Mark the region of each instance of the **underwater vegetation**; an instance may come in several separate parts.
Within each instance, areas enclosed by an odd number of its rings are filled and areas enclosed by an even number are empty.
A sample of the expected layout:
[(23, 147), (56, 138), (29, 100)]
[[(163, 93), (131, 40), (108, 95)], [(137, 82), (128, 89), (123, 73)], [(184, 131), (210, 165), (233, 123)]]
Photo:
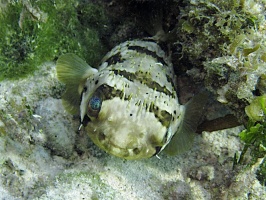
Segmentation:
[(199, 1), (191, 1), (180, 8), (180, 12), (176, 30), (178, 38), (174, 43), (178, 50), (176, 54), (176, 60), (183, 65), (184, 71), (197, 82), (203, 82), (206, 88), (213, 93), (218, 101), (228, 106), (237, 117), (240, 123), (245, 123), (247, 120), (245, 116), (244, 109), (252, 100), (255, 96), (259, 96), (265, 94), (265, 84), (266, 64), (265, 60), (266, 46), (266, 36), (265, 19), (264, 15), (265, 11), (265, 1), (242, 0), (226, 1), (209, 0), (205, 1), (197, 0)]
[(249, 121), (247, 125), (245, 130), (240, 133), (240, 138), (245, 144), (243, 149), (237, 161), (236, 154), (235, 157), (235, 164), (243, 164), (244, 156), (249, 149), (250, 156), (251, 154), (251, 159), (249, 165), (253, 165), (257, 162), (259, 158), (263, 159), (261, 163), (257, 172), (257, 177), (262, 185), (266, 186), (266, 134), (266, 95), (264, 95), (254, 99), (249, 106), (246, 107), (246, 113), (249, 117)]
[(0, 81), (6, 78), (13, 79), (25, 76), (33, 72), (37, 66), (44, 62), (54, 60), (60, 55), (69, 52), (74, 52), (86, 60), (90, 64), (95, 64), (101, 59), (102, 55), (106, 50), (100, 39), (101, 35), (107, 30), (108, 24), (108, 20), (101, 5), (89, 3), (79, 3), (74, 0), (69, 0), (65, 1), (61, 0), (45, 1), (46, 0), (36, 1), (21, 0), (19, 1), (11, 1), (1, 8), (0, 13), (0, 22), (1, 26), (0, 35)]

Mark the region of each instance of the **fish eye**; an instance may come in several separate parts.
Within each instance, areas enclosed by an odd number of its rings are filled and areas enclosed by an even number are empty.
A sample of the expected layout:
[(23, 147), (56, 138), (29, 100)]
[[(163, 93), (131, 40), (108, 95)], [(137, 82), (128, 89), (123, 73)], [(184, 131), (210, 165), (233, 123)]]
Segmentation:
[(89, 102), (89, 105), (92, 110), (99, 110), (101, 106), (101, 99), (98, 97), (92, 97)]
[(99, 113), (101, 108), (102, 100), (99, 96), (92, 96), (89, 101), (88, 106), (88, 115), (91, 117), (97, 117)]

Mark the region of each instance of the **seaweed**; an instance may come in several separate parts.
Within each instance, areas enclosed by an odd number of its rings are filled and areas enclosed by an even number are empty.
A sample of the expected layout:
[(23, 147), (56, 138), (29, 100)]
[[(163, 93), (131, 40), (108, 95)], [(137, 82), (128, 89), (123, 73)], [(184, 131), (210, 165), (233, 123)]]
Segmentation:
[(258, 179), (262, 185), (266, 186), (266, 95), (262, 95), (254, 99), (249, 106), (246, 107), (246, 113), (249, 117), (249, 121), (245, 129), (239, 134), (240, 138), (244, 143), (243, 149), (239, 157), (239, 159), (235, 153), (234, 165), (239, 164), (243, 164), (246, 153), (249, 152), (251, 156), (251, 160), (249, 162), (248, 166), (254, 165), (259, 159), (263, 159), (256, 173)]

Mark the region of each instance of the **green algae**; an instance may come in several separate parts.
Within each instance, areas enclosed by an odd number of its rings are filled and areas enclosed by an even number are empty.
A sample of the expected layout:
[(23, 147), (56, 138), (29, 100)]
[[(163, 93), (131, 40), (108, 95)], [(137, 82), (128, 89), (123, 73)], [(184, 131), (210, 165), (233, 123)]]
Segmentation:
[[(0, 41), (1, 45), (0, 52), (0, 80), (6, 77), (14, 77), (21, 76), (25, 75), (28, 71), (32, 71), (34, 67), (26, 63), (30, 62), (30, 55), (33, 51), (31, 43), (33, 39), (31, 32), (29, 29), (24, 30), (20, 30), (18, 23), (19, 15), (23, 5), (19, 4), (17, 5), (9, 4), (0, 17), (1, 30), (0, 31)], [(29, 23), (28, 25), (30, 28), (31, 26)]]
[[(24, 77), (29, 74), (33, 73), (37, 66), (46, 61), (52, 61), (62, 54), (69, 52), (73, 52), (83, 58), (92, 65), (96, 65), (99, 61), (105, 52), (105, 48), (100, 40), (101, 34), (109, 23), (102, 7), (91, 3), (84, 3), (81, 7), (78, 1), (72, 0), (65, 1), (61, 0), (47, 1), (43, 0), (39, 1), (25, 1), (21, 0), (8, 3), (2, 10), (0, 14), (0, 22), (1, 26), (0, 35), (0, 81), (6, 78), (11, 79), (16, 79), (20, 77)], [(90, 17), (86, 19), (89, 15)]]
[(262, 158), (263, 160), (259, 167), (259, 169), (257, 172), (257, 177), (262, 185), (266, 186), (266, 135), (265, 137), (266, 129), (266, 95), (264, 95), (254, 99), (249, 106), (246, 107), (246, 113), (249, 117), (249, 121), (247, 125), (245, 130), (240, 133), (240, 138), (245, 144), (243, 149), (238, 160), (235, 155), (235, 164), (243, 163), (244, 157), (249, 148), (250, 154), (252, 158), (249, 164), (251, 166), (255, 164), (259, 158)]

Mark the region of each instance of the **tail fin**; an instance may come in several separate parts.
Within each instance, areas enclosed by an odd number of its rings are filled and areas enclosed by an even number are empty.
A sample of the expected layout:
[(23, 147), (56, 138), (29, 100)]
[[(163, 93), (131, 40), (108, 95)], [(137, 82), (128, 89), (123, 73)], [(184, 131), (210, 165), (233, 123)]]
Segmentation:
[(187, 150), (190, 149), (193, 144), (196, 130), (199, 122), (203, 113), (203, 111), (207, 102), (208, 98), (209, 95), (207, 91), (204, 91), (195, 96), (185, 105), (186, 107), (184, 116), (177, 131), (173, 137), (170, 143), (166, 146), (165, 151), (166, 153), (170, 155), (174, 155), (182, 153)]
[(63, 103), (64, 106), (67, 111), (72, 114), (79, 114), (80, 95), (82, 91), (83, 86), (87, 78), (91, 75), (98, 72), (98, 70), (91, 67), (83, 60), (74, 54), (70, 53), (63, 55), (59, 57), (56, 64), (57, 76), (60, 81), (66, 84), (66, 90), (62, 97)]

